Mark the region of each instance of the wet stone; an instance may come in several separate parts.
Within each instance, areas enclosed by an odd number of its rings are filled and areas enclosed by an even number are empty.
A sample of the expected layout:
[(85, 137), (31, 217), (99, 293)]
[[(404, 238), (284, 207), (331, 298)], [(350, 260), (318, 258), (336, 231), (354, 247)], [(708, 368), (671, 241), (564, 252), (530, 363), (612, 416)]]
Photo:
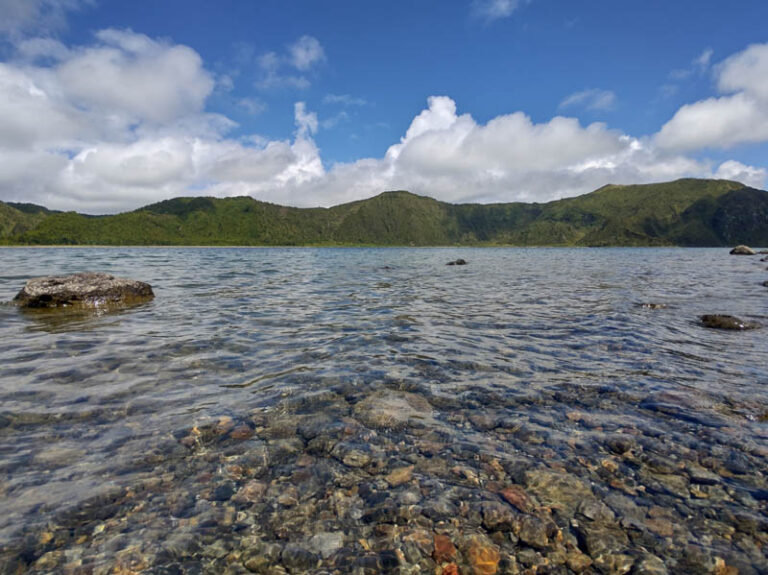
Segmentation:
[(515, 513), (510, 506), (500, 502), (486, 502), (482, 504), (483, 523), (484, 527), (490, 531), (512, 531), (515, 525)]
[(518, 486), (509, 486), (499, 491), (499, 495), (508, 503), (524, 513), (528, 511), (532, 506), (530, 499), (523, 488)]
[(615, 518), (614, 512), (606, 505), (600, 501), (596, 500), (585, 500), (578, 506), (578, 513), (582, 516), (592, 521), (603, 523), (612, 522)]
[(745, 245), (739, 245), (735, 247), (730, 251), (730, 255), (756, 255), (755, 251), (749, 247)]
[(532, 547), (540, 549), (546, 548), (549, 543), (548, 536), (548, 529), (546, 524), (540, 519), (534, 516), (529, 515), (522, 517), (517, 535), (522, 542)]
[(455, 559), (457, 551), (451, 540), (448, 536), (440, 534), (434, 534), (434, 543), (433, 558), (437, 564), (441, 564), (445, 562), (449, 562)]
[(613, 554), (626, 548), (629, 542), (626, 533), (617, 526), (608, 526), (597, 524), (591, 524), (587, 522), (579, 522), (576, 529), (580, 537), (583, 541), (589, 555), (594, 558), (607, 554)]
[(727, 330), (740, 331), (756, 329), (762, 326), (757, 322), (745, 320), (734, 316), (728, 315), (710, 314), (701, 316), (700, 320), (703, 326), (709, 328)]
[(490, 541), (480, 536), (476, 536), (469, 539), (466, 555), (473, 575), (495, 575), (497, 574), (501, 557), (497, 546), (493, 545)]
[(694, 465), (687, 465), (686, 470), (692, 482), (705, 485), (716, 485), (722, 481), (720, 476), (709, 470), (700, 466)]
[(414, 465), (403, 467), (394, 469), (385, 476), (385, 479), (391, 487), (397, 487), (411, 480), (413, 475)]
[(584, 554), (577, 550), (574, 550), (568, 553), (566, 561), (567, 567), (576, 573), (580, 573), (588, 568), (592, 565), (593, 561), (588, 555)]
[(561, 509), (567, 516), (573, 516), (576, 508), (583, 500), (594, 497), (590, 487), (580, 479), (571, 475), (544, 470), (532, 470), (525, 473), (527, 491), (535, 495), (542, 504), (557, 509)]
[(324, 532), (317, 533), (310, 538), (308, 546), (310, 550), (325, 559), (329, 558), (336, 552), (343, 547), (344, 541), (344, 533), (340, 532)]
[(408, 392), (401, 392), (390, 390), (382, 390), (367, 397), (355, 405), (354, 414), (363, 424), (374, 429), (389, 430), (401, 430), (407, 427), (423, 427), (432, 420), (432, 409), (430, 403), (423, 396)]
[(645, 555), (637, 561), (632, 572), (633, 575), (668, 575), (669, 572), (664, 563), (659, 557), (652, 555)]
[(635, 560), (632, 556), (625, 554), (618, 553), (616, 554), (601, 555), (595, 559), (595, 564), (601, 572), (607, 575), (623, 575), (628, 573), (632, 570)]
[(317, 566), (318, 558), (315, 554), (308, 550), (295, 544), (288, 544), (283, 550), (281, 556), (281, 560), (284, 566), (288, 568), (293, 573), (302, 573), (310, 570)]
[(154, 296), (151, 286), (143, 282), (122, 278), (118, 278), (106, 273), (79, 273), (66, 276), (52, 276), (30, 279), (14, 299), (17, 304), (26, 308), (56, 308), (73, 306), (91, 308), (123, 306), (150, 301)]
[(334, 447), (332, 451), (332, 455), (347, 466), (357, 468), (367, 466), (371, 461), (371, 451), (369, 447), (361, 444), (346, 442), (339, 442)]

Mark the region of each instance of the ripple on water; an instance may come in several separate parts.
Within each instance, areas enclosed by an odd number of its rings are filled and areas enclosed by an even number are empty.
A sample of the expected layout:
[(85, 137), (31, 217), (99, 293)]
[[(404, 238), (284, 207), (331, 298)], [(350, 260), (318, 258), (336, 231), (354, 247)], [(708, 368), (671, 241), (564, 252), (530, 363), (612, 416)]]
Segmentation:
[(66, 317), (25, 315), (12, 306), (0, 306), (0, 497), (0, 537), (39, 571), (55, 571), (76, 555), (86, 563), (137, 571), (203, 557), (210, 572), (223, 572), (232, 561), (256, 572), (281, 563), (297, 572), (311, 565), (342, 573), (397, 565), (435, 571), (433, 530), (447, 537), (445, 561), (466, 569), (481, 559), (511, 570), (547, 562), (572, 570), (592, 561), (602, 573), (665, 563), (668, 572), (711, 572), (735, 565), (743, 573), (767, 572), (766, 510), (768, 345), (761, 330), (736, 334), (704, 330), (695, 320), (702, 314), (723, 311), (753, 320), (767, 315), (760, 270), (719, 250), (461, 250), (466, 269), (445, 266), (456, 250), (41, 249), (32, 263), (22, 250), (0, 251), (3, 266), (0, 299), (10, 300), (27, 277), (88, 267), (148, 281), (156, 287), (155, 302), (123, 313)]

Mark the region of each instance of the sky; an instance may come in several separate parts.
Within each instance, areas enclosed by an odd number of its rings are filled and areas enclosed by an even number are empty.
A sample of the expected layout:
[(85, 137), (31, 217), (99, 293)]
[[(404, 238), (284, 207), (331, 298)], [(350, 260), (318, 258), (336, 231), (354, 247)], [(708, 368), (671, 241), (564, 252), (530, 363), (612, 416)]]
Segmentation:
[(131, 0), (0, 0), (0, 199), (96, 214), (120, 212), (177, 196), (244, 196), (290, 206), (328, 206), (402, 189), (450, 202), (544, 202), (589, 192), (604, 185), (665, 181), (685, 177), (728, 178), (764, 189), (768, 173), (768, 3), (763, 0), (387, 0)]

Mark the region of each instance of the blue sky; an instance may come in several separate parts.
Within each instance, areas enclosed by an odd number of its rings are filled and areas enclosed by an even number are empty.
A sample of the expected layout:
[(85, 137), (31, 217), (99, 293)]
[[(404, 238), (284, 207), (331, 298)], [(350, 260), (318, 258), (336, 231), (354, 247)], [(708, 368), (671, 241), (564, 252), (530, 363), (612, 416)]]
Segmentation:
[(327, 205), (366, 197), (390, 188), (404, 188), (449, 201), (543, 201), (583, 193), (609, 182), (630, 183), (689, 176), (737, 178), (751, 185), (765, 186), (768, 131), (768, 3), (755, 1), (725, 1), (417, 0), (406, 2), (314, 1), (92, 0), (0, 0), (0, 12), (9, 15), (0, 26), (0, 135), (0, 194), (0, 198), (99, 213), (127, 209), (180, 194), (244, 195), (291, 205)]

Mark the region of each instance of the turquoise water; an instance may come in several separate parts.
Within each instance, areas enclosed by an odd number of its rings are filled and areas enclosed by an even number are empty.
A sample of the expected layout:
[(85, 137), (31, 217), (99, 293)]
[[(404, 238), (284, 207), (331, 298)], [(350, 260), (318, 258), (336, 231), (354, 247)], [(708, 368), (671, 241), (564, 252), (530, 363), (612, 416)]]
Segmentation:
[[(637, 567), (649, 552), (675, 572), (692, 561), (688, 547), (695, 547), (708, 565), (720, 559), (747, 572), (767, 572), (765, 539), (768, 456), (768, 331), (726, 332), (700, 327), (700, 314), (726, 313), (768, 324), (768, 272), (758, 258), (731, 257), (722, 249), (345, 249), (47, 248), (0, 250), (0, 301), (9, 302), (30, 276), (99, 270), (152, 283), (155, 301), (118, 313), (100, 315), (28, 314), (10, 305), (0, 306), (0, 535), (9, 556), (30, 566), (46, 553), (68, 550), (57, 562), (113, 567), (119, 550), (132, 549), (151, 567), (175, 565), (185, 573), (194, 562), (213, 572), (242, 566), (245, 537), (283, 547), (269, 566), (295, 572), (353, 572), (360, 558), (376, 553), (375, 569), (385, 573), (387, 552), (396, 554), (399, 569), (435, 569), (434, 557), (408, 553), (403, 538), (377, 544), (382, 524), (435, 531), (450, 523), (427, 493), (440, 489), (462, 524), (448, 528), (485, 537), (501, 551), (501, 567), (537, 554), (553, 564), (557, 549), (582, 552), (608, 573), (578, 524), (579, 510), (555, 506), (538, 480), (545, 471), (573, 478), (611, 508), (618, 541), (609, 550)], [(565, 537), (544, 546), (494, 537), (494, 525), (461, 513), (460, 498), (486, 506), (504, 485), (520, 485)], [(414, 518), (361, 521), (388, 497), (396, 507), (407, 489), (423, 512)], [(355, 514), (322, 503), (349, 484), (379, 486), (386, 498), (354, 496)], [(327, 557), (309, 542), (319, 532), (340, 534), (342, 545)], [(249, 475), (229, 473), (227, 466), (257, 452), (267, 462)], [(238, 502), (234, 494), (254, 480), (266, 489), (258, 501)], [(167, 540), (181, 531), (198, 542), (190, 550), (170, 553)], [(408, 484), (381, 483), (392, 469), (414, 466)], [(315, 554), (313, 568), (285, 556), (291, 544)], [(667, 536), (653, 530), (656, 510), (680, 529)], [(92, 517), (82, 514), (100, 497), (112, 498), (108, 513)], [(195, 516), (215, 517), (212, 535), (184, 522)], [(305, 501), (296, 469), (317, 469)], [(126, 490), (150, 490), (140, 510), (125, 498)], [(278, 501), (290, 485), (299, 486), (298, 505)], [(227, 549), (220, 557), (206, 551), (208, 535)], [(460, 549), (457, 562), (471, 564), (471, 552)], [(612, 447), (619, 437), (629, 440), (629, 449)], [(64, 534), (42, 544), (39, 533)], [(122, 543), (111, 550), (107, 542), (119, 533)], [(649, 538), (632, 537), (630, 523)], [(445, 266), (460, 256), (468, 266)], [(174, 502), (185, 497), (188, 505), (179, 511)], [(312, 442), (328, 435), (324, 448)]]

